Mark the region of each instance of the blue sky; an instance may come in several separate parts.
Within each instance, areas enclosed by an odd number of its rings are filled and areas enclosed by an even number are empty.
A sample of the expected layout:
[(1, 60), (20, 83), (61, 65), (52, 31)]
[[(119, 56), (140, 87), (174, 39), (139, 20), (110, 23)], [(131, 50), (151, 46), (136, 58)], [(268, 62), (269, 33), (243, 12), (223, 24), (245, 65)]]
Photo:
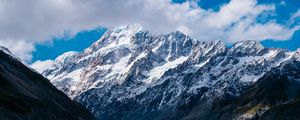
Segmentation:
[(87, 31), (82, 31), (77, 34), (73, 37), (55, 38), (51, 44), (46, 43), (42, 44), (37, 44), (36, 47), (36, 51), (33, 52), (33, 60), (31, 61), (42, 60), (54, 59), (58, 56), (68, 51), (81, 51), (88, 47), (89, 46), (94, 42), (98, 40), (104, 33), (107, 30), (104, 28), (98, 28), (93, 30)]
[[(66, 38), (55, 38), (51, 44), (38, 44), (35, 46), (36, 48), (32, 55), (33, 56), (32, 61), (33, 62), (37, 60), (42, 60), (55, 59), (59, 55), (65, 52), (70, 51), (81, 51), (89, 46), (94, 42), (99, 39), (104, 32), (105, 32), (105, 28), (99, 28), (86, 31), (82, 31), (77, 34), (73, 37), (69, 38), (65, 37)], [(258, 4), (276, 4), (276, 15), (270, 17), (277, 20), (276, 22), (285, 24), (294, 12), (295, 13), (300, 7), (300, 1), (296, 0), (258, 0)], [(280, 41), (275, 41), (271, 39), (265, 40), (261, 42), (265, 47), (274, 47), (283, 48), (291, 50), (294, 50), (300, 47), (300, 32), (298, 29), (290, 40)], [(198, 5), (205, 9), (210, 9), (214, 11), (218, 11), (221, 5), (227, 4), (230, 0), (199, 0)], [(173, 0), (174, 4), (178, 3), (180, 4), (185, 2), (185, 0)], [(260, 20), (264, 23), (264, 19), (271, 19), (269, 18), (265, 18)]]

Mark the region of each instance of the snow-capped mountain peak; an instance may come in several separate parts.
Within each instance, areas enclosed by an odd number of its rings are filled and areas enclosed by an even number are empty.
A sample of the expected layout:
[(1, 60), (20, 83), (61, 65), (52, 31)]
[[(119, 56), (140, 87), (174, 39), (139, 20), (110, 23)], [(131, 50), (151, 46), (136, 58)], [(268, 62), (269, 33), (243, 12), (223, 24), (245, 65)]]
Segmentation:
[(295, 52), (294, 50), (293, 57), (298, 61), (300, 61), (300, 48), (298, 48)]
[(131, 35), (136, 33), (142, 30), (142, 26), (141, 26), (138, 24), (133, 24), (131, 25), (126, 25), (114, 28), (113, 30), (112, 28), (112, 32), (117, 35), (127, 35), (131, 34)]
[(243, 41), (235, 43), (231, 49), (230, 49), (229, 53), (234, 54), (239, 56), (248, 55), (256, 55), (260, 53), (264, 48), (258, 41), (252, 40), (246, 40), (248, 41)]
[(68, 52), (67, 52), (59, 56), (55, 59), (55, 61), (57, 64), (62, 63), (62, 64), (66, 62), (66, 63), (70, 61), (70, 59), (73, 59), (71, 58), (75, 56), (79, 53), (74, 51), (70, 51)]
[[(179, 31), (164, 35), (154, 35), (147, 31), (143, 31), (140, 26), (130, 25), (109, 30), (97, 41), (83, 52), (77, 53), (67, 53), (59, 57), (56, 61), (63, 61), (52, 65), (55, 66), (44, 71), (43, 75), (47, 76), (55, 86), (66, 93), (72, 98), (87, 106), (98, 118), (106, 119), (121, 114), (122, 117), (141, 114), (150, 114), (154, 111), (176, 110), (178, 106), (185, 105), (196, 99), (200, 101), (206, 101), (205, 104), (210, 104), (216, 99), (226, 99), (223, 97), (231, 97), (238, 96), (243, 88), (252, 84), (272, 68), (298, 54), (297, 52), (293, 53), (285, 50), (265, 48), (257, 41), (242, 41), (234, 44), (231, 48), (227, 48), (223, 42), (219, 41), (202, 42), (198, 40), (193, 39)], [(128, 108), (132, 108), (129, 110), (119, 110), (119, 108)]]

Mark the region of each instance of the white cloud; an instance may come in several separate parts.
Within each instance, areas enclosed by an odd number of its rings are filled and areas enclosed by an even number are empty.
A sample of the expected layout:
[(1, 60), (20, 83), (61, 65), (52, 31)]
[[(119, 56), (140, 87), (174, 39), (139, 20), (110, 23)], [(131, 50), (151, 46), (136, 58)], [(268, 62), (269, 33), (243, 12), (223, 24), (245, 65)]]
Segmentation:
[[(256, 20), (259, 16), (267, 16), (275, 12), (275, 5), (271, 4), (267, 5), (259, 5), (256, 0), (231, 0), (229, 3), (222, 6), (219, 11), (206, 10), (198, 6), (192, 1), (181, 4), (173, 4), (168, 0), (28, 0), (24, 1), (16, 0), (0, 0), (0, 16), (5, 16), (0, 18), (0, 45), (4, 45), (24, 60), (30, 61), (31, 57), (31, 53), (34, 49), (34, 44), (51, 41), (53, 37), (63, 36), (66, 32), (72, 35), (80, 31), (91, 29), (101, 26), (108, 27), (113, 27), (125, 24), (141, 24), (144, 28), (157, 33), (179, 30), (196, 38), (203, 41), (219, 39), (231, 42), (247, 39), (263, 40), (265, 39), (286, 40), (290, 38), (296, 29), (289, 26), (276, 23), (275, 20), (270, 20), (264, 23), (257, 23)], [(20, 44), (16, 47), (13, 43)]]
[(268, 39), (279, 40), (286, 40), (290, 38), (293, 35), (294, 31), (298, 30), (299, 28), (298, 26), (292, 29), (288, 29), (283, 26), (280, 25), (273, 22), (269, 22), (264, 24), (252, 24), (248, 22), (244, 21), (239, 23), (238, 23), (229, 34), (228, 38), (233, 41), (244, 40), (248, 38), (250, 38), (256, 40), (264, 40)]
[(279, 4), (281, 6), (286, 6), (286, 2), (283, 0), (281, 0)]
[(34, 45), (32, 43), (20, 40), (0, 40), (0, 45), (9, 48), (10, 51), (16, 56), (20, 58), (25, 61), (30, 61), (32, 59), (31, 52), (35, 50)]

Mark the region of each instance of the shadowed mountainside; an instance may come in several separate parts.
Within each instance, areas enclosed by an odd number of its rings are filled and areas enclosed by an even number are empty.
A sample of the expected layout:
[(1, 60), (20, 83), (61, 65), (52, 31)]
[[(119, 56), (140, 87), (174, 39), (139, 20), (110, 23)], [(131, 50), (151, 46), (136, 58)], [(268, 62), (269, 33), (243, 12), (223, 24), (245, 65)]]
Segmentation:
[(46, 78), (30, 69), (18, 60), (10, 55), (9, 55), (8, 51), (0, 50), (0, 119), (3, 120), (30, 120), (67, 120), (89, 120), (94, 119), (93, 115), (87, 110), (78, 103), (73, 101), (67, 97), (64, 93), (55, 88)]

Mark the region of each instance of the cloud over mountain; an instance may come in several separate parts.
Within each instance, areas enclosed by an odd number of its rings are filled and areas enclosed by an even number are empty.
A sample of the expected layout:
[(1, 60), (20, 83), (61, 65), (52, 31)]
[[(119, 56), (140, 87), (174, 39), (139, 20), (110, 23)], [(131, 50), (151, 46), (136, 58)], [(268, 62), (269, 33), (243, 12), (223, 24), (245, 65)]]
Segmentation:
[[(190, 1), (179, 4), (175, 4), (168, 0), (145, 0), (141, 1), (131, 0), (116, 0), (112, 1), (106, 0), (63, 0), (45, 0), (41, 1), (33, 0), (22, 1), (8, 0), (0, 0), (0, 15), (5, 17), (0, 17), (0, 44), (9, 48), (18, 56), (27, 61), (31, 61), (31, 52), (35, 50), (34, 45), (40, 43), (51, 42), (54, 37), (63, 37), (67, 34), (73, 35), (83, 30), (89, 30), (101, 26), (109, 28), (125, 24), (141, 24), (143, 28), (157, 33), (168, 32), (178, 30), (193, 37), (204, 41), (220, 39), (230, 43), (246, 39), (263, 40), (267, 39), (282, 40), (288, 40), (299, 27), (292, 24), (299, 16), (298, 14), (292, 15), (286, 24), (278, 23), (275, 18), (269, 18), (277, 13), (275, 4), (258, 4), (256, 0), (232, 0), (228, 3), (221, 6), (219, 10), (205, 9), (200, 6), (194, 1)], [(258, 19), (264, 19), (264, 22), (258, 22)]]

